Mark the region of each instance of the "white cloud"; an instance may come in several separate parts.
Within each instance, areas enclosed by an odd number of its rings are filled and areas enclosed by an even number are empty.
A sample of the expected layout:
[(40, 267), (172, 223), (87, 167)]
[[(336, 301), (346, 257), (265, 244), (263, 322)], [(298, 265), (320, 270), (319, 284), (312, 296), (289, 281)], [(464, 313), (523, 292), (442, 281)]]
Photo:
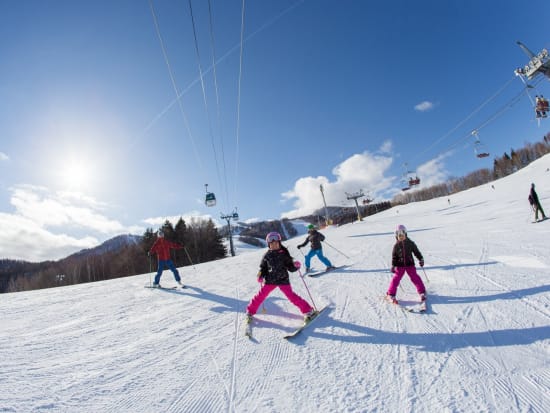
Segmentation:
[(12, 193), (10, 200), (15, 209), (14, 213), (0, 213), (0, 258), (22, 259), (32, 261), (53, 260), (62, 258), (81, 249), (94, 247), (99, 244), (98, 238), (89, 234), (79, 238), (65, 233), (83, 231), (95, 233), (104, 237), (123, 233), (141, 233), (144, 229), (136, 226), (126, 227), (117, 221), (108, 218), (100, 211), (108, 206), (84, 195), (74, 192), (51, 193), (47, 188), (28, 185), (19, 185), (10, 189)]
[(379, 150), (381, 152), (379, 153), (391, 154), (393, 150), (393, 142), (390, 140), (386, 140), (381, 146)]
[(98, 241), (95, 237), (88, 236), (81, 238), (72, 237), (65, 234), (55, 234), (45, 229), (32, 220), (28, 218), (12, 214), (0, 213), (0, 226), (2, 230), (0, 233), (0, 258), (7, 258), (38, 262), (46, 260), (54, 260), (62, 258), (81, 249), (90, 248), (98, 245)]
[(117, 221), (109, 219), (97, 211), (99, 203), (91, 198), (73, 193), (64, 192), (52, 194), (45, 188), (26, 185), (14, 187), (10, 203), (15, 206), (17, 215), (27, 218), (42, 227), (72, 226), (94, 230), (105, 234), (125, 232), (125, 227)]
[(5, 153), (1, 152), (0, 153), (0, 161), (8, 161), (10, 158)]
[(419, 166), (416, 171), (418, 176), (421, 177), (421, 184), (423, 187), (427, 187), (447, 181), (449, 177), (448, 171), (445, 168), (443, 163), (444, 159), (448, 157), (451, 153), (445, 153)]
[(424, 101), (414, 106), (414, 109), (417, 111), (423, 112), (431, 110), (436, 106), (431, 102), (427, 101)]
[[(344, 204), (351, 205), (346, 198), (346, 193), (354, 193), (362, 190), (366, 195), (367, 191), (372, 197), (387, 190), (397, 178), (385, 176), (394, 160), (390, 155), (375, 155), (366, 151), (364, 153), (353, 155), (338, 165), (331, 171), (336, 179), (332, 182), (325, 176), (300, 178), (295, 184), (293, 189), (282, 194), (284, 200), (293, 200), (294, 209), (281, 215), (285, 217), (293, 218), (309, 214), (323, 206), (323, 202), (320, 186), (322, 184), (327, 205), (340, 205)], [(382, 145), (384, 151), (391, 149), (391, 142), (386, 142)]]

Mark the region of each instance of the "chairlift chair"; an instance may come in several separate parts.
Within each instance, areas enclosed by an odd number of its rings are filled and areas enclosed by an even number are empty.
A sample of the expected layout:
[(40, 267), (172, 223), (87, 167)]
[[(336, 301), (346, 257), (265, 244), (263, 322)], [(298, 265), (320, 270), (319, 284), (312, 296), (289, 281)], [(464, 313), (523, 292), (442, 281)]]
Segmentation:
[(535, 109), (536, 117), (537, 119), (546, 118), (548, 114), (549, 108), (549, 103), (547, 99), (542, 96), (537, 96), (536, 99), (536, 104)]
[(409, 180), (409, 187), (419, 185), (420, 183), (420, 178), (417, 176), (414, 178), (411, 177)]
[(475, 138), (474, 147), (474, 151), (476, 155), (476, 157), (480, 159), (488, 157), (490, 153), (486, 151), (478, 136), (478, 132), (474, 130), (472, 134)]

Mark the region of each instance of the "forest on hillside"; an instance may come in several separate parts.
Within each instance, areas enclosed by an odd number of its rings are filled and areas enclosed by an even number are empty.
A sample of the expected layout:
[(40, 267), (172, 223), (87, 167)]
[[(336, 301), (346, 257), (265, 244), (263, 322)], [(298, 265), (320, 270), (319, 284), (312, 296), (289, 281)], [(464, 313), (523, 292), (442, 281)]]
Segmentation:
[[(124, 236), (114, 237), (117, 241), (113, 247), (113, 239), (95, 248), (81, 251), (58, 261), (48, 261), (37, 263), (4, 259), (0, 261), (0, 293), (23, 291), (106, 280), (155, 271), (157, 267), (156, 256), (148, 256), (148, 252), (157, 236), (157, 231), (149, 227), (142, 236)], [(172, 251), (172, 259), (177, 267), (186, 266), (222, 258), (227, 255), (223, 240), (212, 220), (194, 219), (187, 224), (181, 217), (175, 226), (168, 220), (161, 227), (167, 239), (181, 244), (186, 248)], [(110, 247), (106, 248), (107, 243)]]

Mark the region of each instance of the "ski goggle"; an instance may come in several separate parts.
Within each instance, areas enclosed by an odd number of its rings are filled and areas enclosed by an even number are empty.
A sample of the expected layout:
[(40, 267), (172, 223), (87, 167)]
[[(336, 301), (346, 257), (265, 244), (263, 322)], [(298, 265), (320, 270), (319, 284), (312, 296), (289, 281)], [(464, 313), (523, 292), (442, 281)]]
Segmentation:
[(406, 232), (402, 230), (398, 230), (400, 231), (396, 231), (396, 236), (399, 237), (406, 237)]
[(281, 239), (280, 235), (277, 233), (269, 233), (266, 237), (266, 242), (269, 243), (277, 241), (280, 241)]

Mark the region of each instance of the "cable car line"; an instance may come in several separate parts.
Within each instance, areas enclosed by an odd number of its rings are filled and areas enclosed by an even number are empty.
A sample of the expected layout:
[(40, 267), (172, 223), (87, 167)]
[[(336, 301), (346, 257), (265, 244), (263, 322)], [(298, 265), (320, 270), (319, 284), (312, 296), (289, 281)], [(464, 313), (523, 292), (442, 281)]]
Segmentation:
[[(215, 167), (219, 185), (221, 186), (222, 181), (216, 148), (212, 126), (210, 111), (207, 98), (201, 61), (195, 22), (192, 5), (192, 1), (188, 0), (195, 48), (199, 72), (200, 81), (205, 109), (207, 117), (208, 126), (212, 149), (214, 155)], [(207, 206), (215, 206), (215, 198), (214, 194), (207, 191), (207, 197), (205, 201)], [(212, 197), (214, 197), (214, 202), (212, 202)], [(210, 28), (210, 32), (212, 32), (212, 28)]]
[(504, 83), (491, 97), (487, 99), (480, 105), (475, 109), (465, 118), (449, 131), (435, 141), (423, 151), (419, 153), (413, 159), (419, 158), (430, 150), (453, 133), (470, 119), (484, 107), (501, 94), (515, 79), (515, 77), (513, 77)]
[(227, 177), (227, 171), (226, 166), (224, 144), (223, 129), (221, 123), (221, 107), (219, 95), (219, 90), (217, 78), (216, 63), (216, 54), (215, 41), (213, 29), (213, 22), (212, 13), (211, 0), (208, 0), (209, 26), (210, 38), (212, 54), (212, 65), (216, 103), (217, 124), (219, 133), (219, 137), (221, 150), (222, 166), (224, 181), (223, 185), (227, 207), (229, 204), (228, 186)]
[(244, 37), (244, 28), (245, 6), (245, 0), (242, 0), (241, 26), (240, 47), (239, 69), (237, 103), (237, 117), (236, 140), (236, 150), (235, 173), (235, 199), (239, 198), (238, 197), (238, 190), (237, 186), (238, 180), (239, 156), (240, 136), (240, 116), (241, 94), (242, 70), (243, 53)]
[(195, 141), (189, 125), (189, 123), (185, 111), (183, 107), (182, 98), (178, 90), (177, 84), (172, 70), (168, 56), (160, 30), (157, 17), (151, 0), (149, 0), (150, 8), (154, 23), (155, 29), (169, 74), (173, 88), (177, 97), (177, 100), (185, 125), (187, 131), (193, 147), (194, 153), (201, 170), (203, 170), (203, 167), (201, 159), (197, 150)]

